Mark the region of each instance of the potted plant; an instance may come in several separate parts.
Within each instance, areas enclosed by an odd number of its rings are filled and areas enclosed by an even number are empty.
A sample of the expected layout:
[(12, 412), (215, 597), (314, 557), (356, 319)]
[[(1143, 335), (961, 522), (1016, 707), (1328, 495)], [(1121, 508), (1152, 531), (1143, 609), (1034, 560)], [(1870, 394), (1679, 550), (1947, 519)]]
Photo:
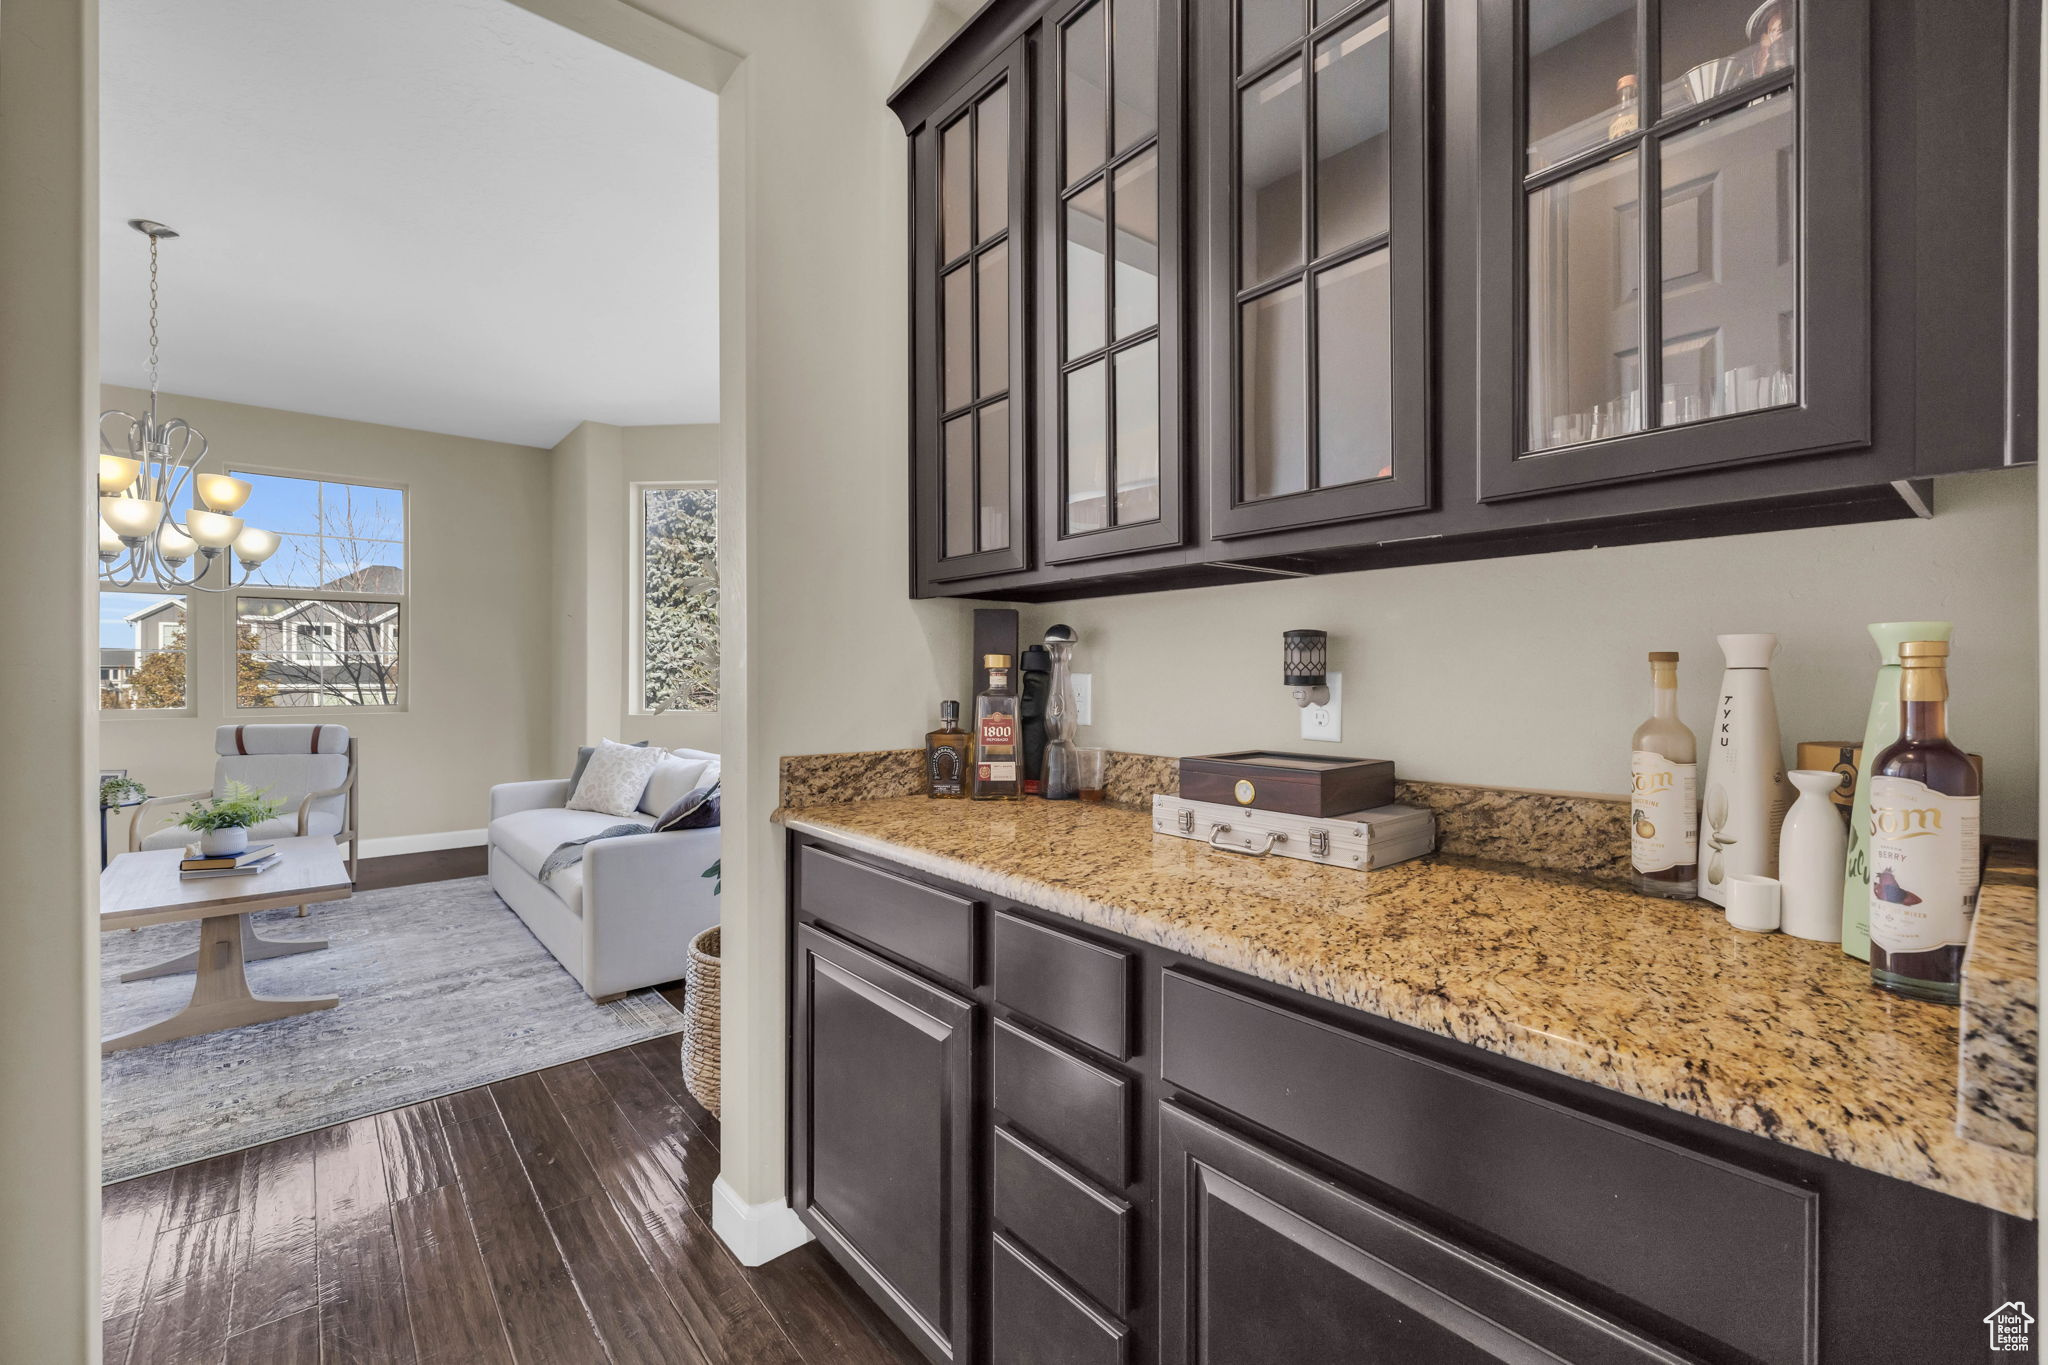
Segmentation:
[(230, 780), (224, 795), (203, 800), (169, 822), (199, 833), (199, 849), (203, 856), (227, 856), (241, 853), (248, 847), (248, 828), (278, 816), (283, 804), (242, 783)]
[(146, 798), (147, 794), (143, 784), (123, 774), (103, 776), (100, 789), (100, 802), (102, 809), (110, 809), (137, 803)]

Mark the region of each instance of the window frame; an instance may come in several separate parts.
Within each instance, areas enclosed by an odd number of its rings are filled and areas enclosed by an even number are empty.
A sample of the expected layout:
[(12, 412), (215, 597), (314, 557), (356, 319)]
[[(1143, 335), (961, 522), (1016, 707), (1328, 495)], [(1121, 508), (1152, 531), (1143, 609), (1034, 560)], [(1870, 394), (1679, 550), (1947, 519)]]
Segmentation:
[[(388, 482), (285, 467), (237, 463), (227, 467), (232, 476), (278, 477), (398, 493), (402, 501), (398, 541), (403, 553), (401, 588), (396, 593), (362, 589), (336, 590), (251, 583), (222, 594), (226, 619), (224, 705), (226, 713), (239, 715), (282, 712), (403, 713), (410, 708), (410, 648), (407, 643), (415, 569), (412, 528), (413, 490), (408, 482), (396, 480)], [(394, 670), (394, 701), (386, 703), (307, 707), (245, 707), (239, 703), (236, 682), (239, 664), (239, 602), (245, 598), (288, 601), (368, 602), (392, 604), (396, 609), (397, 658)], [(255, 506), (255, 522), (262, 524), (260, 504)]]
[[(170, 592), (144, 591), (140, 584), (125, 588), (109, 587), (103, 583), (96, 585), (98, 601), (112, 595), (176, 598), (183, 603), (184, 706), (177, 708), (95, 707), (101, 719), (112, 717), (194, 718), (198, 713), (194, 646), (194, 598), (200, 595), (188, 590)], [(95, 699), (101, 684), (98, 675), (101, 666), (97, 660), (99, 645), (95, 645)], [(97, 604), (96, 600), (95, 635), (97, 640)]]
[[(626, 684), (626, 715), (633, 717), (682, 715), (718, 716), (724, 704), (722, 677), (718, 705), (708, 710), (670, 708), (656, 712), (645, 704), (646, 691), (644, 672), (646, 657), (644, 635), (646, 616), (645, 502), (647, 493), (661, 491), (704, 490), (719, 498), (720, 488), (716, 480), (646, 480), (629, 482), (628, 517), (630, 625), (628, 637)], [(714, 542), (718, 537), (723, 509), (714, 504)], [(721, 611), (720, 630), (721, 659), (723, 648)]]

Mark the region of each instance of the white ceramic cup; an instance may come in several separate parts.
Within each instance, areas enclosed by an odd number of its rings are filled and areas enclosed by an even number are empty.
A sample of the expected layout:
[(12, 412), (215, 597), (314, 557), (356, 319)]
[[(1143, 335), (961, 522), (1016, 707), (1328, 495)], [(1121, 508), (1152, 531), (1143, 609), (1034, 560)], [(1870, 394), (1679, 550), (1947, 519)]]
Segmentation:
[(1728, 923), (1733, 927), (1747, 931), (1765, 933), (1777, 931), (1780, 925), (1780, 884), (1777, 879), (1763, 875), (1743, 874), (1728, 878), (1728, 900), (1725, 913)]

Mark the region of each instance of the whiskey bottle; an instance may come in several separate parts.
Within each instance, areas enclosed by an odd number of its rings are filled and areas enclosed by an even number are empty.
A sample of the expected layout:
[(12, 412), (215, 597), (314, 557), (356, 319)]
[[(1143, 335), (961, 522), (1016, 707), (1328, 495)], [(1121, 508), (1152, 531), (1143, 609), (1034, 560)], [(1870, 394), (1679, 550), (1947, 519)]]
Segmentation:
[(1981, 871), (1979, 832), (1981, 779), (1969, 757), (1946, 737), (1947, 642), (1910, 640), (1899, 647), (1901, 667), (1900, 737), (1870, 763), (1870, 961), (1873, 984), (1902, 996), (1948, 1004), (1959, 1004), (1962, 961), (1978, 896)]
[(965, 796), (969, 756), (969, 737), (959, 726), (959, 702), (949, 700), (941, 703), (939, 728), (927, 735), (925, 745), (925, 778), (928, 798), (957, 799)]
[(1012, 685), (1011, 657), (1006, 654), (987, 654), (982, 661), (988, 677), (987, 687), (976, 697), (973, 735), (973, 778), (971, 794), (974, 800), (1020, 800), (1022, 795), (1020, 704)]
[(1684, 899), (1697, 893), (1696, 738), (1677, 716), (1677, 652), (1653, 652), (1648, 655), (1653, 683), (1653, 714), (1635, 731), (1632, 742), (1631, 859), (1633, 888), (1642, 894)]

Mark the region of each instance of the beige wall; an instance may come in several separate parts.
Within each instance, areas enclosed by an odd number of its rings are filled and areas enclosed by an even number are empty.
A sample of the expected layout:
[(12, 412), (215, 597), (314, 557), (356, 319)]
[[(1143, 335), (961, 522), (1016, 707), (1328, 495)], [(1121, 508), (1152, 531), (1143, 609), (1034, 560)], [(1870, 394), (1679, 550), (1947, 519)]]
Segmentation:
[(1329, 630), (1333, 669), (1344, 674), (1343, 739), (1330, 752), (1390, 758), (1416, 779), (1602, 793), (1624, 791), (1629, 738), (1648, 708), (1647, 650), (1680, 651), (1682, 719), (1704, 737), (1721, 668), (1715, 633), (1775, 630), (1782, 639), (1774, 679), (1786, 743), (1861, 737), (1876, 661), (1866, 622), (1939, 618), (1955, 622), (1952, 733), (1986, 760), (1987, 830), (2032, 838), (2037, 817), (2035, 472), (2017, 470), (1950, 478), (1937, 484), (1935, 519), (1435, 565), (1028, 607), (1022, 621), (1031, 634), (1060, 621), (1081, 631), (1077, 669), (1093, 675), (1093, 723), (1082, 735), (1106, 747), (1175, 756), (1251, 745), (1302, 749), (1298, 714), (1278, 678), (1283, 628)]
[(60, 1365), (98, 1361), (98, 1019), (96, 842), (90, 828), (95, 751), (91, 662), (92, 479), (88, 453), (97, 363), (96, 7), (83, 0), (7, 0), (0, 35), (0, 352), (0, 465), (16, 515), (0, 543), (0, 623), (9, 644), (0, 650), (0, 859), (8, 870), (0, 908), (0, 1034), (7, 1052), (0, 1064), (0, 1361)]
[[(408, 598), (400, 628), (406, 694), (396, 711), (333, 708), (288, 714), (230, 710), (229, 595), (194, 594), (190, 689), (196, 712), (190, 718), (107, 711), (99, 725), (103, 766), (127, 768), (154, 792), (198, 790), (211, 782), (214, 727), (246, 720), (314, 718), (346, 724), (360, 745), (360, 808), (364, 838), (429, 835), (480, 829), (485, 823), (488, 785), (546, 774), (550, 676), (548, 452), (532, 448), (200, 399), (166, 397), (163, 408), (197, 425), (211, 440), (212, 465), (403, 486), (408, 508)], [(147, 395), (108, 386), (102, 404), (132, 410)], [(264, 524), (260, 496), (246, 510), (252, 524)]]
[[(909, 63), (959, 21), (955, 13), (922, 0), (787, 0), (644, 0), (647, 12), (741, 59), (728, 78), (703, 62), (720, 94), (721, 418), (722, 744), (726, 786), (724, 834), (724, 1179), (743, 1202), (771, 1203), (784, 1195), (784, 944), (780, 832), (770, 825), (780, 754), (910, 744), (923, 734), (968, 642), (964, 606), (908, 601), (906, 476), (905, 161), (902, 133), (884, 100)], [(582, 0), (521, 0), (530, 8), (591, 32), (602, 32)]]
[(648, 714), (636, 704), (635, 597), (636, 484), (718, 482), (722, 436), (717, 425), (678, 425), (623, 428), (585, 421), (550, 452), (555, 620), (563, 645), (554, 659), (555, 699), (548, 759), (562, 773), (576, 747), (602, 738), (716, 752), (720, 746), (720, 717), (716, 711)]

